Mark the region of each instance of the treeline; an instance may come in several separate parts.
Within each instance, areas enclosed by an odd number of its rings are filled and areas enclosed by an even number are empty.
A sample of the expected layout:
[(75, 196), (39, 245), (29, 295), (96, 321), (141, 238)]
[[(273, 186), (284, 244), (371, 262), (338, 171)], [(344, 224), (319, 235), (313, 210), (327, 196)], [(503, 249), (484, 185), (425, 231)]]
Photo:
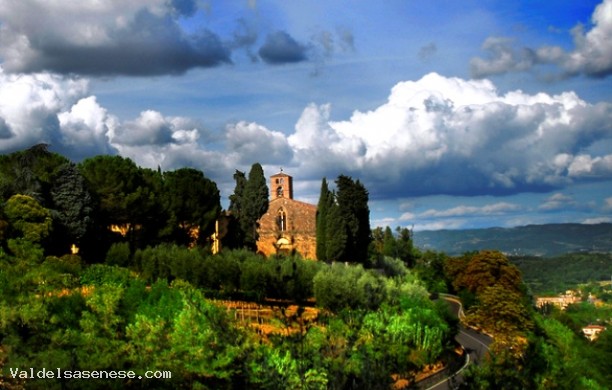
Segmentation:
[(118, 156), (97, 156), (76, 164), (57, 154), (49, 152), (45, 145), (38, 145), (27, 150), (0, 156), (0, 201), (3, 205), (4, 213), (0, 217), (3, 236), (9, 240), (24, 233), (38, 231), (37, 237), (30, 237), (49, 254), (61, 255), (67, 253), (73, 244), (80, 248), (84, 257), (91, 261), (102, 261), (109, 246), (118, 241), (127, 241), (134, 248), (140, 248), (165, 242), (186, 245), (195, 241), (202, 245), (214, 229), (214, 223), (221, 210), (218, 187), (200, 171), (190, 168), (186, 168), (165, 172), (138, 167), (132, 160)]
[[(183, 246), (210, 247), (210, 237), (221, 212), (220, 194), (216, 184), (197, 169), (185, 168), (165, 172), (139, 167), (132, 160), (119, 156), (102, 155), (93, 157), (76, 164), (58, 154), (49, 152), (46, 145), (40, 144), (26, 150), (0, 156), (0, 238), (12, 239), (27, 231), (31, 239), (43, 248), (46, 254), (57, 255), (68, 253), (72, 245), (79, 248), (84, 258), (91, 262), (101, 262), (110, 246), (118, 242), (128, 242), (132, 252), (165, 243)], [(246, 178), (245, 172), (235, 171), (236, 186), (227, 216), (228, 231), (223, 240), (224, 247), (254, 249), (257, 238), (257, 221), (268, 208), (268, 189), (261, 165), (255, 162)]]
[(575, 288), (579, 284), (602, 281), (609, 281), (612, 276), (612, 253), (570, 253), (564, 255), (551, 257), (517, 256), (510, 257), (511, 261), (518, 266), (522, 272), (524, 280), (527, 285), (534, 294), (543, 295), (547, 294), (556, 295)]

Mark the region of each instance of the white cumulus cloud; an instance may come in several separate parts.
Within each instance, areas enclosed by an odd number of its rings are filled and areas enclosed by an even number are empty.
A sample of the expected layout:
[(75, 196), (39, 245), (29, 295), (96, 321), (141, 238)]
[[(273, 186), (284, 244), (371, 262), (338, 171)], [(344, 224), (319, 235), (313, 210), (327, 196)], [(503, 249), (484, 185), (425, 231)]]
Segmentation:
[(74, 101), (84, 95), (87, 89), (87, 84), (86, 80), (60, 77), (44, 73), (26, 75), (6, 74), (0, 67), (0, 113), (1, 123), (0, 152), (5, 153), (41, 142), (52, 143), (60, 136), (60, 124), (57, 114), (70, 108)]
[(302, 180), (316, 182), (322, 177), (334, 178), (341, 173), (358, 177), (368, 186), (372, 199), (388, 197), (406, 197), (433, 194), (468, 195), (499, 195), (560, 189), (571, 182), (609, 180), (612, 176), (612, 155), (603, 152), (604, 148), (588, 148), (593, 145), (612, 141), (612, 103), (589, 104), (572, 92), (527, 94), (519, 90), (501, 94), (489, 80), (467, 80), (431, 73), (418, 80), (400, 82), (393, 87), (386, 102), (370, 111), (356, 111), (346, 120), (331, 120), (331, 104), (310, 104), (305, 107), (290, 135), (254, 122), (240, 121), (226, 125), (224, 135), (215, 135), (196, 119), (166, 115), (156, 110), (144, 110), (136, 118), (121, 120), (106, 109), (88, 92), (86, 80), (42, 74), (23, 75), (0, 73), (0, 152), (6, 153), (42, 142), (51, 143), (51, 149), (79, 160), (89, 155), (117, 152), (147, 167), (168, 169), (192, 165), (230, 178), (234, 169), (246, 169), (255, 161), (270, 167), (284, 166), (300, 172)]
[(560, 70), (558, 77), (566, 77), (581, 74), (591, 77), (606, 77), (612, 74), (612, 23), (612, 0), (605, 0), (596, 7), (591, 17), (593, 26), (590, 30), (586, 31), (582, 24), (575, 26), (572, 31), (574, 46), (573, 50), (568, 51), (558, 46), (544, 46), (536, 48), (525, 47), (517, 48), (515, 40), (505, 37), (488, 37), (481, 47), (489, 55), (485, 58), (473, 58), (471, 62), (471, 70), (474, 77), (480, 78), (510, 72), (526, 71), (543, 64), (553, 64), (558, 66)]
[(491, 193), (498, 194), (548, 190), (567, 184), (572, 180), (590, 177), (609, 178), (608, 157), (585, 154), (584, 149), (599, 140), (612, 138), (612, 105), (608, 103), (588, 104), (571, 91), (552, 96), (546, 93), (528, 94), (519, 90), (500, 95), (493, 83), (487, 80), (467, 80), (431, 73), (418, 80), (401, 82), (393, 87), (386, 103), (368, 112), (355, 111), (347, 121), (329, 121), (331, 106), (307, 106), (298, 122), (295, 132), (289, 136), (289, 144), (294, 148), (297, 165), (309, 172), (328, 172), (334, 169), (350, 173), (359, 171), (366, 180), (376, 186), (384, 186), (387, 193), (394, 191), (403, 195), (418, 195), (437, 193), (474, 195)]

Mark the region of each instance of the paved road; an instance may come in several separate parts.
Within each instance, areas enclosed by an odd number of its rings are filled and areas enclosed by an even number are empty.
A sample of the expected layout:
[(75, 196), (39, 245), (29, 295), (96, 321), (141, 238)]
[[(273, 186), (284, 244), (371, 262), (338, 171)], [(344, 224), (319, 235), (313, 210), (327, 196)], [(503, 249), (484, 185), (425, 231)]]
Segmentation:
[[(441, 380), (438, 382), (427, 387), (426, 390), (443, 390), (452, 389), (452, 383), (461, 383), (462, 377), (462, 371), (470, 364), (478, 363), (489, 351), (488, 345), (493, 341), (490, 337), (475, 331), (460, 324), (458, 333), (455, 339), (467, 352), (466, 362), (462, 368), (451, 376)], [(446, 300), (450, 305), (450, 310), (459, 318), (463, 317), (463, 313), (460, 301), (454, 297), (450, 296), (441, 296), (441, 298)]]

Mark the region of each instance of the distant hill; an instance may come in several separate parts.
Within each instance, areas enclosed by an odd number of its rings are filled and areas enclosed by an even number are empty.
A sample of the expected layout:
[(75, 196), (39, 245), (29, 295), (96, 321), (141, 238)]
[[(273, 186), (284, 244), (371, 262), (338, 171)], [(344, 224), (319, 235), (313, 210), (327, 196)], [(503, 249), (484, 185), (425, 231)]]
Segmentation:
[(584, 224), (571, 223), (567, 224), (556, 224), (532, 225), (510, 228), (494, 228), (459, 230), (414, 231), (414, 245), (423, 250), (429, 250), (441, 251), (451, 255), (458, 255), (468, 251), (487, 249), (494, 249), (510, 255), (557, 256), (565, 253), (576, 252), (612, 252), (612, 223), (592, 224)]

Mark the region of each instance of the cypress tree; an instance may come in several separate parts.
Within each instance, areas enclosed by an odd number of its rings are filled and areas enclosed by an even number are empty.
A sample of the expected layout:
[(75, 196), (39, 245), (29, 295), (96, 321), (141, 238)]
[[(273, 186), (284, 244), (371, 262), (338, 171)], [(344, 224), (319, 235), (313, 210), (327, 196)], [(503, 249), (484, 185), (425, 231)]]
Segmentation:
[(388, 226), (384, 229), (383, 244), (383, 254), (390, 257), (397, 258), (398, 256), (398, 247), (396, 239), (390, 227)]
[(230, 248), (240, 248), (244, 247), (244, 233), (240, 224), (240, 219), (243, 201), (244, 191), (247, 180), (244, 172), (236, 170), (233, 176), (236, 183), (234, 193), (229, 197), (230, 201), (228, 220), (228, 234), (223, 239), (223, 246)]
[(243, 214), (241, 218), (243, 222), (241, 224), (245, 233), (245, 244), (255, 250), (258, 237), (257, 231), (258, 227), (258, 221), (265, 213), (268, 209), (269, 203), (268, 194), (269, 196), (269, 190), (267, 186), (262, 166), (258, 163), (254, 163), (251, 168), (246, 185), (245, 184)]
[(326, 225), (325, 250), (326, 248), (325, 259), (328, 261), (341, 261), (347, 259), (347, 252), (348, 238), (346, 222), (342, 216), (340, 207), (334, 200), (336, 194), (332, 193), (328, 197)]
[(234, 193), (230, 198), (231, 201), (229, 210), (233, 220), (238, 223), (232, 224), (235, 231), (233, 235), (234, 241), (232, 246), (239, 247), (245, 247), (251, 249), (255, 249), (258, 236), (257, 232), (258, 224), (258, 220), (264, 215), (268, 208), (269, 203), (268, 196), (269, 192), (262, 167), (258, 162), (252, 165), (247, 179), (243, 172), (238, 171), (233, 175), (236, 181), (236, 185)]
[(336, 197), (339, 209), (340, 216), (345, 222), (347, 238), (347, 245), (344, 256), (341, 260), (346, 261), (365, 263), (367, 259), (368, 249), (371, 239), (371, 235), (369, 219), (368, 192), (358, 179), (355, 183), (351, 177), (340, 175), (336, 181), (337, 191)]
[(244, 194), (244, 189), (246, 185), (247, 180), (244, 172), (236, 170), (233, 176), (236, 183), (234, 193), (229, 197), (230, 201), (229, 211), (237, 218), (240, 216), (240, 212), (242, 205), (242, 198)]
[(326, 179), (324, 177), (322, 180), (321, 190), (319, 200), (317, 207), (316, 224), (316, 255), (318, 260), (327, 261), (327, 252), (326, 247), (327, 233), (327, 223), (329, 208), (328, 209), (329, 200), (331, 196)]

